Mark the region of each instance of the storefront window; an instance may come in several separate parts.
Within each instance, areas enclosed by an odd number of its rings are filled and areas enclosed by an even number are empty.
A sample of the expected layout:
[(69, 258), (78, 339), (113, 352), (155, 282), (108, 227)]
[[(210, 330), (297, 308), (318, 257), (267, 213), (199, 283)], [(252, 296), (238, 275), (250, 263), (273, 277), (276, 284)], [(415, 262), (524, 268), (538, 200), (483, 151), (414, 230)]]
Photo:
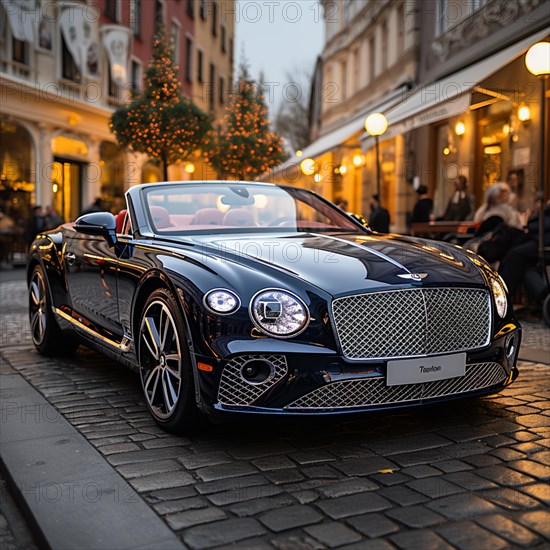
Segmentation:
[(107, 142), (102, 142), (100, 146), (100, 177), (101, 197), (109, 210), (118, 212), (123, 208), (125, 185), (124, 187), (125, 171), (125, 154), (122, 148), (113, 143)]
[(30, 135), (24, 128), (12, 122), (0, 120), (0, 209), (19, 224), (20, 229), (24, 229), (29, 218), (34, 198), (35, 186), (33, 180), (34, 149)]

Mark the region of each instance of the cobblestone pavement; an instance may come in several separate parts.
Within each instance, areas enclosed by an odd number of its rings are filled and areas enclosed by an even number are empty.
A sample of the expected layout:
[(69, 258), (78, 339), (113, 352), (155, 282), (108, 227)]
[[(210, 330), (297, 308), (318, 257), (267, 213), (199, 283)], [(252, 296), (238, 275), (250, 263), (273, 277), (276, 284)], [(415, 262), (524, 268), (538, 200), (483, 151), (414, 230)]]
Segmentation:
[[(302, 550), (330, 548), (492, 548), (548, 547), (550, 519), (547, 508), (550, 500), (550, 367), (524, 361), (519, 378), (512, 386), (496, 396), (418, 410), (334, 418), (239, 418), (232, 422), (208, 426), (200, 433), (185, 437), (170, 436), (159, 429), (148, 415), (137, 374), (83, 347), (70, 359), (46, 359), (36, 354), (29, 343), (27, 322), (20, 305), (27, 299), (20, 283), (0, 284), (2, 335), (1, 355), (4, 372), (13, 368), (43, 395), (106, 458), (181, 539), (186, 547), (197, 550), (215, 548)], [(535, 322), (525, 341), (541, 349), (550, 349), (549, 331)], [(0, 512), (0, 540), (17, 549), (26, 547), (10, 541)], [(27, 410), (34, 420), (41, 411)]]
[(178, 437), (163, 433), (148, 416), (137, 375), (83, 347), (72, 359), (52, 360), (39, 357), (28, 345), (3, 347), (3, 360), (42, 393), (108, 460), (182, 539), (191, 549), (204, 549), (239, 543), (239, 548), (315, 549), (340, 547), (351, 548), (496, 548), (544, 545), (549, 535), (550, 517), (545, 507), (549, 503), (550, 445), (550, 369), (542, 365), (525, 364), (515, 384), (497, 396), (414, 411), (332, 419), (240, 419), (228, 424), (215, 425), (194, 436)]

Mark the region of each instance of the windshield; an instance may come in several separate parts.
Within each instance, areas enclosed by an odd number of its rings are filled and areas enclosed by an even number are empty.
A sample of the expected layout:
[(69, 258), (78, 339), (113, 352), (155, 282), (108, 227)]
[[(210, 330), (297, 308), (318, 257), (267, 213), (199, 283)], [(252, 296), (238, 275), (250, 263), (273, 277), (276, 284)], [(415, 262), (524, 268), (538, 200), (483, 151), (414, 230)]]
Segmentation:
[(219, 233), (281, 231), (319, 232), (340, 231), (358, 231), (360, 227), (336, 208), (306, 190), (254, 184), (236, 183), (157, 185), (144, 189), (145, 201), (152, 229), (158, 234)]

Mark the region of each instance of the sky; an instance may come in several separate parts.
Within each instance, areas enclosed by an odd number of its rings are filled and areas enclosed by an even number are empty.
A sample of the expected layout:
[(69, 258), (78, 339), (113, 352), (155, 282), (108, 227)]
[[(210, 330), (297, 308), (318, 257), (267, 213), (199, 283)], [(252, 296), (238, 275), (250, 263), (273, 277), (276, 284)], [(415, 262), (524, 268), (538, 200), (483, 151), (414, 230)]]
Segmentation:
[[(321, 7), (317, 0), (237, 0), (236, 7), (235, 67), (238, 75), (238, 68), (242, 58), (243, 49), (249, 64), (252, 78), (257, 80), (262, 70), (269, 86), (265, 95), (272, 118), (282, 101), (293, 101), (300, 93), (309, 94), (309, 89), (304, 90), (304, 78), (300, 76), (305, 71), (313, 72), (317, 56), (321, 53), (323, 42), (323, 24)], [(292, 73), (292, 79), (287, 78), (288, 72)]]

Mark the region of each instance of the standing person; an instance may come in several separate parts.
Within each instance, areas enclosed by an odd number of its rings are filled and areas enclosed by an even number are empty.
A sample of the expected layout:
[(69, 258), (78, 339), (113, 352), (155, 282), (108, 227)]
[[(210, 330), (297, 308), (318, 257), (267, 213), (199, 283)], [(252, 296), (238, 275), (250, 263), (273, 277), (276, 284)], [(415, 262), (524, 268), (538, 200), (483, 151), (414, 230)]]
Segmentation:
[(509, 205), (521, 213), (528, 211), (529, 207), (524, 197), (524, 189), (525, 177), (523, 167), (509, 170), (507, 178), (507, 182), (510, 188)]
[(382, 207), (380, 201), (379, 195), (376, 194), (371, 197), (370, 206), (371, 210), (371, 214), (369, 220), (369, 225), (372, 230), (377, 232), (384, 233), (389, 233), (390, 218), (388, 210)]
[(96, 197), (96, 198), (93, 203), (86, 208), (80, 215), (82, 215), (90, 213), (99, 212), (103, 211), (104, 207), (104, 205), (103, 201), (100, 197)]
[(34, 206), (32, 216), (28, 223), (26, 235), (27, 239), (27, 243), (30, 247), (34, 239), (37, 234), (44, 230), (44, 214), (41, 206)]
[(428, 195), (428, 188), (424, 185), (420, 185), (416, 191), (418, 198), (417, 203), (415, 204), (411, 218), (411, 223), (426, 223), (430, 221), (433, 208), (433, 201)]
[(473, 213), (473, 205), (474, 203), (472, 195), (468, 191), (468, 182), (466, 177), (460, 174), (454, 181), (455, 190), (448, 203), (445, 213), (441, 219), (445, 221), (463, 221), (469, 219)]
[(53, 206), (47, 205), (44, 210), (44, 230), (48, 230), (56, 228), (64, 222)]

